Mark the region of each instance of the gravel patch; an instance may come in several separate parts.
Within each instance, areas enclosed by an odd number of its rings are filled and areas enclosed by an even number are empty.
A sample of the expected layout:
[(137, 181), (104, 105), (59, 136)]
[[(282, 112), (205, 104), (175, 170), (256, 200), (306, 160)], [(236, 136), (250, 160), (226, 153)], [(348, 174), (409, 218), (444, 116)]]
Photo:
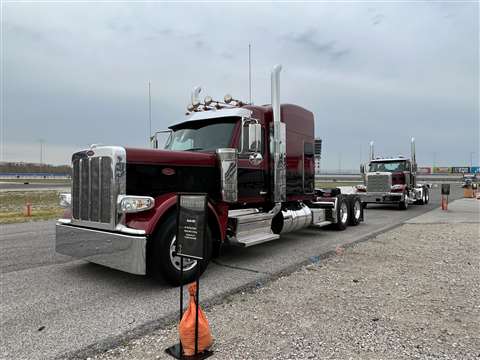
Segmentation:
[[(239, 293), (226, 298), (223, 303), (205, 310), (215, 339), (213, 359), (480, 359), (480, 247), (479, 224), (408, 224), (347, 249), (337, 248), (337, 255), (327, 260), (306, 266), (298, 271), (252, 291)], [(172, 325), (88, 359), (171, 359), (163, 350), (178, 341), (177, 328)]]

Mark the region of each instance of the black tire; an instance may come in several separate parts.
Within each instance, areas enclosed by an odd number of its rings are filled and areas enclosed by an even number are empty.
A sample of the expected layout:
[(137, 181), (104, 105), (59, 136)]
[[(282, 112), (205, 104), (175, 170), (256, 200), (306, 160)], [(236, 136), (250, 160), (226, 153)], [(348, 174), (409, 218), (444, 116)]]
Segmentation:
[(400, 202), (399, 203), (399, 209), (402, 210), (407, 210), (408, 208), (409, 203), (408, 202), (408, 194), (406, 191), (404, 194), (404, 200)]
[(338, 197), (336, 213), (336, 217), (337, 221), (335, 224), (335, 228), (338, 230), (345, 230), (348, 224), (349, 220), (349, 205), (346, 199), (342, 197)]
[[(176, 213), (173, 213), (165, 219), (155, 233), (148, 248), (147, 258), (148, 262), (148, 274), (159, 280), (164, 279), (170, 284), (174, 286), (180, 285), (180, 258), (171, 256), (171, 247), (176, 235)], [(195, 280), (197, 275), (197, 267), (201, 266), (200, 271), (200, 275), (204, 272), (208, 265), (212, 252), (211, 232), (207, 227), (206, 258), (202, 261), (190, 261), (184, 258), (183, 284), (187, 284)]]
[(416, 201), (415, 200), (415, 204), (420, 205), (424, 205), (426, 200), (425, 199), (425, 189), (422, 189), (422, 198)]
[(429, 203), (429, 202), (430, 197), (429, 190), (426, 186), (424, 190), (425, 192), (425, 198), (424, 203), (425, 205)]
[(353, 197), (350, 202), (349, 211), (349, 225), (354, 226), (358, 225), (360, 222), (362, 215), (362, 204), (359, 197)]

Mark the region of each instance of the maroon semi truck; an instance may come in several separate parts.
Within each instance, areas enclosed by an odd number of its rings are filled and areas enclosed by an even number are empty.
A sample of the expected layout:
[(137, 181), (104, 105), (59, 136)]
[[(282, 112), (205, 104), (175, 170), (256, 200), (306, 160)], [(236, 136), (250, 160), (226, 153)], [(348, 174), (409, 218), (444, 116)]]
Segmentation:
[[(135, 274), (147, 274), (165, 279), (172, 284), (179, 284), (180, 260), (175, 253), (177, 194), (187, 192), (208, 193), (208, 229), (207, 260), (218, 252), (223, 243), (246, 247), (278, 239), (282, 233), (295, 231), (309, 226), (320, 227), (330, 225), (342, 231), (348, 225), (357, 225), (364, 218), (359, 196), (355, 194), (342, 194), (340, 189), (324, 190), (315, 189), (314, 166), (314, 116), (311, 112), (297, 105), (279, 103), (279, 74), (282, 67), (277, 65), (272, 72), (272, 104), (260, 106), (245, 104), (228, 96), (222, 101), (214, 101), (208, 96), (202, 103), (198, 98), (198, 91), (194, 91), (185, 119), (169, 128), (170, 135), (163, 149), (157, 149), (157, 133), (152, 137), (153, 149), (128, 148), (116, 146), (95, 146), (72, 155), (72, 194), (61, 194), (60, 203), (67, 208), (63, 219), (59, 219), (56, 225), (56, 252)], [(209, 262), (184, 261), (184, 278), (188, 281), (192, 280), (197, 270), (203, 271)]]
[(362, 200), (362, 207), (366, 207), (368, 203), (385, 204), (396, 204), (402, 210), (406, 210), (410, 204), (424, 205), (428, 203), (430, 198), (429, 191), (430, 185), (417, 182), (417, 168), (415, 146), (415, 139), (411, 137), (411, 158), (408, 159), (401, 155), (394, 157), (376, 157), (374, 153), (373, 140), (370, 144), (370, 160), (367, 166), (361, 164), (360, 169), (365, 184), (357, 186), (357, 190)]

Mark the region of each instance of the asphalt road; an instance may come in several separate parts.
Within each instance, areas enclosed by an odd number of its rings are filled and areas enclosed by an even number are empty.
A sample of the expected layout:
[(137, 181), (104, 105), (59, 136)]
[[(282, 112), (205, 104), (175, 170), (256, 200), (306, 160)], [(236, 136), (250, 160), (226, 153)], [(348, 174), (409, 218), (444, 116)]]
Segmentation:
[(36, 190), (34, 191), (43, 190), (56, 190), (63, 191), (61, 190), (69, 191), (69, 185), (60, 183), (33, 183), (29, 184), (19, 183), (0, 182), (0, 191), (27, 191)]
[[(107, 348), (124, 340), (149, 331), (174, 320), (177, 316), (178, 290), (144, 277), (131, 275), (82, 261), (54, 254), (54, 222), (39, 222), (35, 223), (2, 226), (0, 236), (1, 312), (0, 335), (0, 359), (42, 359), (86, 356), (97, 349)], [(213, 303), (221, 301), (223, 297), (243, 287), (254, 286), (308, 262), (316, 262), (327, 253), (334, 251), (338, 245), (345, 245), (368, 238), (393, 227), (413, 217), (439, 206), (439, 191), (436, 187), (432, 190), (431, 203), (426, 206), (412, 206), (406, 211), (402, 211), (393, 206), (372, 205), (366, 211), (366, 221), (358, 226), (349, 228), (342, 232), (325, 229), (307, 229), (291, 234), (286, 234), (279, 240), (245, 249), (229, 248), (208, 268), (201, 282), (201, 303)], [(452, 189), (451, 199), (459, 198), (463, 190), (456, 184)]]

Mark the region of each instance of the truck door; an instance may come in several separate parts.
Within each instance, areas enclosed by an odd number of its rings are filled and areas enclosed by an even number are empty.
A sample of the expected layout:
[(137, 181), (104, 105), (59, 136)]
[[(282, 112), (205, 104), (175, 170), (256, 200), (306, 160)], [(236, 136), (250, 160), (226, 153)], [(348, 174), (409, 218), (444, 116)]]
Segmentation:
[[(268, 192), (268, 188), (266, 176), (267, 163), (265, 147), (266, 142), (264, 129), (262, 125), (262, 133), (261, 137), (262, 139), (261, 154), (263, 157), (263, 161), (257, 165), (251, 164), (249, 160), (249, 154), (245, 153), (238, 155), (238, 171), (237, 175), (238, 183), (238, 202), (242, 203), (260, 203), (266, 201), (266, 197)], [(247, 144), (244, 144), (244, 148), (247, 149)], [(247, 127), (245, 127), (244, 131), (248, 131)], [(241, 139), (239, 135), (239, 140)]]

